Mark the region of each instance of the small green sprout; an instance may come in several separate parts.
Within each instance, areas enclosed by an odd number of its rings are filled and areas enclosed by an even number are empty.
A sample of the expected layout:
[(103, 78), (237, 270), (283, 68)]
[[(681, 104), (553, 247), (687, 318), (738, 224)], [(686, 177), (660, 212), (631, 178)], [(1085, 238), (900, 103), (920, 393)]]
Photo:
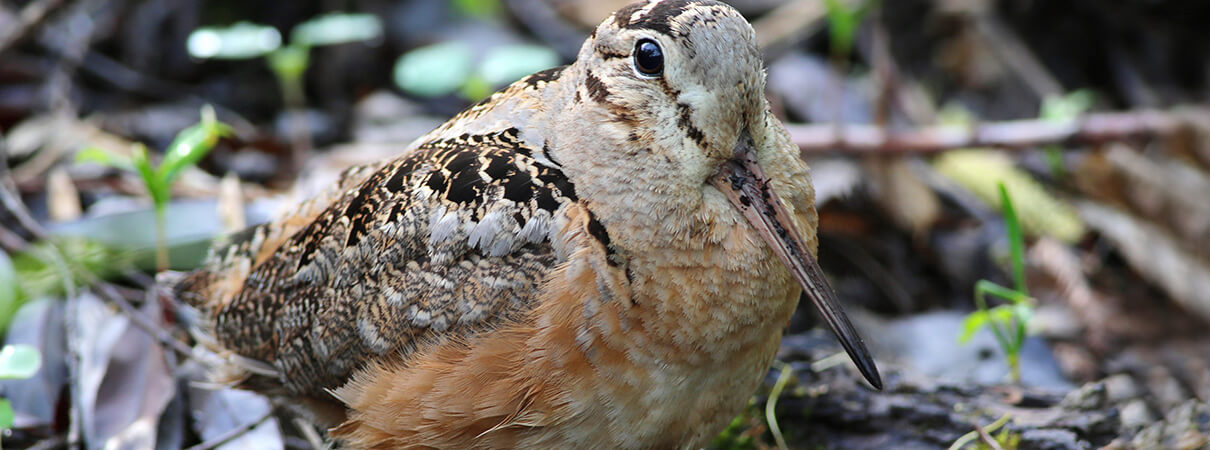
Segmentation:
[(783, 390), (792, 377), (793, 373), (793, 369), (790, 365), (780, 361), (775, 360), (773, 364), (779, 371), (779, 375), (770, 393), (766, 403), (765, 414), (766, 422), (770, 431), (774, 438), (778, 449), (783, 450), (787, 449), (788, 447), (782, 432), (775, 413), (777, 403)]
[[(1010, 432), (1009, 427), (1004, 427), (1012, 417), (1010, 413), (1006, 413), (997, 420), (983, 428), (983, 432), (989, 434), (1001, 430), (993, 438), (1000, 447), (1014, 449), (1019, 447), (1020, 436)], [(978, 448), (983, 448), (983, 446), (978, 446), (979, 431), (972, 431), (965, 434), (955, 441), (948, 449), (951, 450), (959, 450), (972, 443), (976, 443)]]
[(825, 0), (826, 16), (829, 28), (830, 51), (833, 61), (839, 61), (845, 59), (849, 56), (858, 28), (865, 17), (877, 4), (878, 0), (870, 0), (859, 2), (840, 0)]
[(421, 97), (438, 97), (455, 93), (470, 101), (477, 101), (487, 97), (496, 89), (532, 73), (558, 65), (559, 57), (553, 50), (539, 45), (516, 44), (491, 47), (477, 62), (475, 53), (468, 42), (449, 41), (412, 49), (399, 57), (394, 67), (393, 78), (396, 85), (409, 94)]
[(208, 105), (202, 108), (200, 122), (180, 132), (169, 146), (158, 166), (153, 166), (149, 159), (146, 147), (141, 144), (135, 144), (130, 157), (126, 158), (95, 147), (89, 147), (81, 150), (76, 157), (77, 162), (95, 162), (126, 170), (137, 172), (143, 181), (153, 202), (156, 220), (156, 257), (158, 271), (166, 270), (168, 266), (168, 253), (166, 241), (165, 220), (166, 208), (171, 199), (171, 186), (183, 169), (197, 164), (216, 144), (219, 138), (231, 135), (231, 127), (216, 120), (213, 108)]
[[(984, 327), (990, 328), (1004, 353), (1011, 372), (1010, 377), (1013, 383), (1020, 383), (1020, 354), (1027, 332), (1027, 324), (1033, 313), (1033, 308), (1025, 282), (1024, 259), (1024, 245), (1022, 233), (1011, 199), (1003, 183), (999, 183), (998, 187), (1009, 243), (1012, 274), (1015, 288), (1008, 288), (987, 280), (981, 280), (976, 283), (974, 297), (978, 310), (971, 313), (965, 319), (959, 341), (963, 343), (968, 342), (978, 330)], [(989, 309), (985, 297), (990, 294), (1009, 302)]]
[[(1065, 123), (1073, 121), (1079, 116), (1091, 108), (1093, 101), (1093, 96), (1091, 92), (1085, 89), (1080, 89), (1065, 95), (1057, 96), (1050, 96), (1043, 99), (1039, 114), (1040, 118), (1055, 123)], [(1052, 144), (1045, 147), (1047, 162), (1052, 174), (1057, 178), (1065, 177), (1066, 171), (1061, 150), (1058, 145)]]
[(376, 16), (369, 14), (333, 13), (314, 18), (298, 25), (291, 31), (289, 43), (283, 46), (281, 34), (274, 27), (246, 22), (241, 22), (228, 27), (203, 27), (192, 32), (187, 41), (187, 49), (193, 57), (204, 59), (225, 59), (232, 60), (264, 57), (268, 66), (277, 79), (285, 108), (290, 111), (295, 150), (300, 155), (310, 151), (310, 134), (306, 121), (298, 112), (306, 106), (304, 76), (309, 64), (310, 47), (377, 40), (383, 35), (382, 24)]
[(500, 0), (452, 0), (452, 5), (456, 11), (466, 16), (484, 19), (491, 19), (502, 15), (503, 7)]
[[(26, 345), (5, 345), (0, 351), (0, 379), (24, 379), (32, 377), (41, 368), (41, 355), (36, 348)], [(7, 398), (0, 397), (0, 431), (10, 429), (14, 423), (15, 415), (10, 402)]]

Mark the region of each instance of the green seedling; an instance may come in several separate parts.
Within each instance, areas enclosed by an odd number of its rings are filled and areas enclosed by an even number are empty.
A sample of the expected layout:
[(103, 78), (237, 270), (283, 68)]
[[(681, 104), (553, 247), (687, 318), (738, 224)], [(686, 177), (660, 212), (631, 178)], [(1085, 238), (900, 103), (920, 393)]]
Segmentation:
[(458, 41), (450, 41), (417, 48), (402, 55), (395, 64), (393, 78), (398, 87), (409, 94), (421, 97), (438, 97), (455, 93), (467, 100), (477, 101), (487, 97), (496, 89), (532, 73), (558, 65), (560, 57), (552, 50), (542, 46), (522, 44), (496, 46), (487, 50), (485, 55), (478, 60), (470, 44)]
[[(36, 348), (26, 345), (5, 345), (0, 351), (0, 379), (24, 379), (32, 377), (41, 368), (41, 355)], [(15, 417), (11, 404), (7, 398), (0, 397), (0, 431), (7, 430), (13, 426)]]
[(484, 19), (493, 19), (499, 17), (503, 11), (503, 6), (500, 0), (452, 0), (451, 4), (456, 11), (466, 16)]
[(207, 105), (202, 109), (200, 122), (180, 132), (169, 146), (158, 166), (152, 166), (146, 147), (141, 144), (135, 144), (129, 158), (124, 157), (93, 147), (82, 149), (77, 155), (77, 162), (95, 162), (135, 172), (139, 174), (153, 202), (156, 220), (156, 255), (157, 267), (160, 272), (168, 268), (168, 255), (165, 226), (165, 211), (171, 199), (171, 186), (183, 169), (197, 164), (214, 146), (219, 138), (231, 135), (231, 127), (216, 120), (213, 108)]
[(291, 31), (289, 43), (283, 46), (281, 34), (274, 27), (246, 22), (242, 22), (226, 27), (204, 27), (191, 32), (187, 42), (187, 49), (193, 57), (204, 59), (242, 60), (263, 57), (277, 80), (285, 107), (290, 112), (295, 151), (304, 154), (310, 149), (310, 134), (305, 118), (299, 113), (306, 105), (304, 76), (309, 65), (309, 56), (311, 47), (378, 40), (382, 35), (382, 24), (376, 16), (369, 14), (332, 13), (314, 18), (298, 25)]
[(877, 4), (878, 0), (870, 0), (858, 2), (839, 0), (825, 0), (826, 16), (828, 24), (831, 56), (834, 62), (847, 59), (851, 51), (856, 34), (862, 22), (866, 16)]
[[(1066, 123), (1074, 121), (1079, 116), (1091, 108), (1093, 101), (1092, 93), (1084, 88), (1065, 95), (1047, 97), (1043, 100), (1039, 114), (1039, 118), (1055, 123)], [(1063, 178), (1066, 173), (1065, 165), (1063, 161), (1061, 148), (1057, 145), (1052, 144), (1045, 147), (1047, 162), (1052, 174), (1057, 178)]]
[(45, 297), (55, 297), (72, 294), (74, 286), (91, 283), (98, 279), (106, 279), (117, 275), (133, 266), (135, 253), (116, 250), (88, 239), (69, 237), (56, 237), (34, 243), (28, 248), (10, 255), (0, 251), (0, 333), (7, 329), (19, 309), (29, 299)]
[[(976, 283), (974, 297), (978, 310), (971, 313), (965, 318), (959, 341), (963, 343), (968, 342), (978, 330), (987, 327), (991, 329), (1005, 356), (1010, 369), (1010, 379), (1015, 383), (1020, 383), (1020, 354), (1027, 332), (1027, 325), (1033, 313), (1033, 308), (1025, 282), (1024, 265), (1024, 245), (1022, 232), (1010, 197), (1004, 184), (1000, 182), (998, 186), (1010, 249), (1010, 261), (1014, 287), (1008, 288), (988, 280), (981, 280)], [(990, 294), (1008, 302), (988, 309), (986, 297)]]
[[(457, 39), (453, 39), (411, 49), (403, 54), (396, 60), (393, 70), (393, 82), (403, 91), (412, 96), (424, 98), (435, 98), (453, 94), (467, 101), (474, 102), (484, 99), (501, 87), (533, 73), (556, 66), (560, 63), (560, 57), (551, 49), (540, 45), (522, 44), (489, 45), (481, 49), (479, 44)], [(499, 0), (452, 0), (449, 5), (455, 13), (478, 22), (499, 22), (505, 5)]]
[[(1004, 427), (1012, 417), (1011, 414), (1006, 413), (994, 422), (986, 426), (982, 427), (984, 433), (989, 435), (999, 430), (997, 434), (992, 437), (996, 444), (1005, 449), (1014, 449), (1019, 447), (1020, 435), (1010, 432), (1009, 427)], [(980, 433), (976, 430), (965, 434), (955, 441), (948, 449), (951, 450), (959, 450), (973, 443), (976, 444), (976, 448), (991, 448), (979, 444)]]
[(788, 364), (775, 360), (773, 366), (779, 369), (779, 375), (770, 393), (766, 403), (765, 414), (766, 422), (774, 439), (779, 450), (786, 450), (788, 447), (776, 416), (775, 409), (781, 394), (792, 377), (793, 373), (792, 367)]

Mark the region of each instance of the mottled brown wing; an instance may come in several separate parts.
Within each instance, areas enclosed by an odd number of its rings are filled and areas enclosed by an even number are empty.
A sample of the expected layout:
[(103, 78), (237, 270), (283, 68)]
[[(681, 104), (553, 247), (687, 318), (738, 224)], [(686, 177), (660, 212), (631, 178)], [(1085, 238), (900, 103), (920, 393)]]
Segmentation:
[(292, 394), (315, 395), (344, 383), (355, 369), (386, 355), (407, 355), (426, 342), (451, 337), (463, 337), (517, 317), (536, 303), (537, 288), (558, 261), (549, 241), (561, 205), (576, 201), (573, 187), (558, 168), (542, 165), (518, 139), (516, 128), (494, 133), (430, 142), (402, 157), (372, 170), (359, 184), (351, 184), (326, 207), (274, 247), (263, 248), (283, 225), (276, 222), (250, 230), (242, 242), (217, 253), (208, 268), (190, 275), (178, 287), (178, 293), (213, 318), (213, 335), (224, 348), (277, 367), (281, 384)]

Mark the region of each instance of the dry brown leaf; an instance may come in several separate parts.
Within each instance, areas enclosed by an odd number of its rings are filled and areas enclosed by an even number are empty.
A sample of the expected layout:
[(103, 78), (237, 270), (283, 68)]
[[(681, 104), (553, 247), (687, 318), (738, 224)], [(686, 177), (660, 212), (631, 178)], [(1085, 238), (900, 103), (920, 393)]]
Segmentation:
[(1191, 241), (1210, 242), (1210, 204), (1205, 197), (1210, 191), (1210, 176), (1183, 162), (1159, 154), (1143, 155), (1123, 145), (1112, 145), (1105, 158), (1122, 174), (1131, 188), (1126, 190), (1129, 202), (1136, 212), (1157, 222)]
[(1065, 244), (1053, 238), (1042, 237), (1030, 247), (1028, 260), (1039, 267), (1048, 275), (1054, 279), (1060, 292), (1060, 296), (1067, 304), (1086, 332), (1090, 345), (1099, 350), (1105, 349), (1109, 344), (1107, 333), (1110, 329), (1104, 326), (1112, 315), (1112, 311), (1093, 290), (1083, 272), (1078, 256)]
[[(1158, 226), (1125, 213), (1120, 210), (1089, 201), (1079, 201), (1076, 206), (1079, 213), (1088, 226), (1097, 231), (1119, 249), (1131, 267), (1143, 277), (1159, 286), (1183, 308), (1199, 316), (1202, 320), (1210, 322), (1210, 264), (1192, 254), (1189, 243), (1180, 241)], [(1201, 248), (1192, 252), (1204, 252), (1207, 241), (1202, 241), (1194, 245)]]
[(244, 229), (247, 225), (245, 214), (245, 201), (242, 192), (240, 180), (234, 173), (230, 173), (223, 177), (219, 185), (217, 201), (217, 211), (226, 232), (234, 232)]
[(870, 178), (871, 195), (898, 226), (910, 231), (914, 236), (922, 236), (938, 218), (940, 213), (940, 204), (935, 194), (917, 175), (911, 166), (912, 158), (867, 158), (863, 165)]
[(82, 213), (82, 208), (78, 190), (66, 170), (62, 166), (51, 170), (47, 178), (47, 201), (51, 221), (62, 222), (74, 220), (80, 217)]
[[(145, 331), (133, 325), (131, 319), (113, 311), (99, 299), (87, 292), (76, 299), (75, 328), (79, 334), (72, 342), (79, 347), (72, 350), (74, 354), (79, 355), (77, 390), (79, 397), (77, 403), (85, 439), (91, 448), (154, 448), (156, 441), (156, 430), (160, 415), (174, 395), (176, 385), (164, 348)], [(159, 317), (158, 302), (146, 302), (141, 312), (149, 317)]]

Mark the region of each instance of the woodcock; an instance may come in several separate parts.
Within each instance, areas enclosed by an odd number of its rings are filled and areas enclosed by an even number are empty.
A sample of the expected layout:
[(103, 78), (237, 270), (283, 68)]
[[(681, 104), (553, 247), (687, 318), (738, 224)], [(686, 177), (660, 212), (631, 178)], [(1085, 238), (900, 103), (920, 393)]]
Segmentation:
[(770, 365), (801, 292), (814, 304), (869, 382), (880, 388), (879, 376), (866, 348), (839, 306), (814, 257), (817, 219), (808, 169), (764, 97), (765, 78), (753, 28), (732, 7), (714, 1), (661, 0), (629, 5), (605, 20), (584, 43), (574, 64), (536, 73), (489, 97), (413, 143), (392, 161), (348, 170), (334, 187), (277, 220), (239, 233), (213, 252), (205, 267), (179, 282), (176, 294), (201, 312), (200, 327), (210, 346), (229, 356), (224, 376), (301, 408), (349, 447), (405, 447), (656, 448), (697, 446), (707, 442), (743, 408)]

